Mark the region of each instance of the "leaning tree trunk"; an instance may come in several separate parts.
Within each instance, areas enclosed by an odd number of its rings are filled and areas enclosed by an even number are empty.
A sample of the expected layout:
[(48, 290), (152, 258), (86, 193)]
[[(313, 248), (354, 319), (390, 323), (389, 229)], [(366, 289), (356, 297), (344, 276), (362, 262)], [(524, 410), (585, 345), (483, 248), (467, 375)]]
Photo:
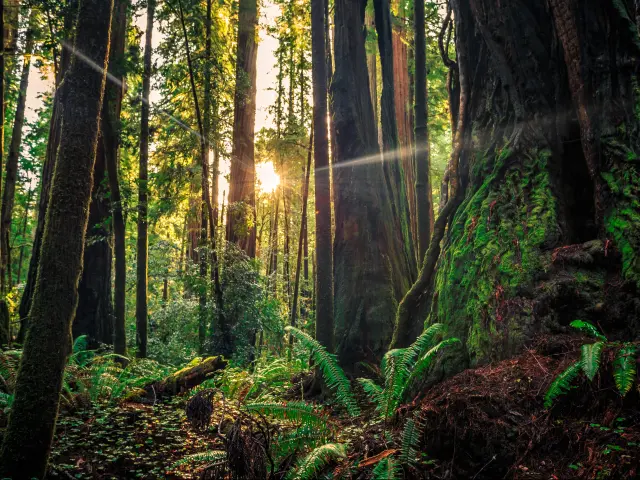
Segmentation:
[(80, 4), (75, 45), (81, 46), (88, 62), (73, 54), (70, 67), (64, 79), (65, 89), (61, 137), (43, 238), (35, 290), (29, 315), (30, 324), (16, 381), (15, 400), (9, 418), (0, 453), (0, 475), (18, 480), (44, 477), (53, 437), (66, 362), (71, 350), (71, 324), (77, 303), (77, 289), (81, 271), (84, 242), (88, 219), (93, 170), (100, 126), (100, 117), (108, 60), (110, 28), (113, 0), (85, 0)]
[(469, 175), (461, 178), (465, 196), (451, 223), (436, 276), (431, 320), (448, 324), (451, 334), (462, 338), (468, 354), (457, 368), (497, 359), (517, 353), (537, 332), (565, 332), (569, 322), (577, 318), (597, 323), (608, 334), (625, 327), (628, 335), (636, 333), (640, 319), (637, 308), (640, 279), (640, 121), (636, 113), (640, 105), (637, 87), (640, 43), (628, 2), (608, 0), (551, 0), (547, 3), (530, 0), (454, 0), (459, 70), (473, 73), (466, 78), (468, 97), (459, 107), (468, 117), (460, 164)]
[(236, 88), (234, 100), (234, 117), (232, 159), (231, 159), (229, 200), (226, 241), (237, 243), (251, 258), (255, 257), (256, 245), (256, 231), (254, 222), (255, 212), (255, 177), (254, 134), (256, 107), (256, 88), (257, 36), (256, 30), (257, 20), (257, 0), (239, 0), (239, 11), (238, 41), (236, 71)]
[[(70, 49), (63, 48), (60, 57), (59, 66), (55, 80), (56, 90), (54, 97), (45, 159), (40, 176), (40, 197), (38, 203), (38, 215), (36, 228), (26, 281), (19, 307), (20, 325), (17, 341), (23, 343), (28, 326), (28, 316), (35, 287), (43, 234), (45, 226), (46, 213), (49, 202), (49, 196), (60, 138), (62, 115), (61, 101), (64, 90), (62, 79), (68, 68), (71, 56)], [(70, 0), (67, 5), (64, 21), (64, 29), (67, 41), (73, 42), (73, 28), (77, 12), (78, 0)]]
[(363, 28), (365, 0), (337, 0), (335, 4), (335, 70), (331, 87), (331, 110), (336, 136), (336, 149), (333, 167), (335, 225), (334, 262), (335, 313), (337, 352), (344, 367), (353, 372), (358, 361), (376, 361), (386, 350), (392, 337), (394, 315), (397, 303), (395, 287), (405, 279), (394, 278), (394, 272), (399, 272), (398, 263), (407, 261), (393, 253), (402, 251), (403, 247), (393, 229), (391, 198), (386, 189), (385, 174), (381, 163), (369, 89), (360, 87), (368, 84)]

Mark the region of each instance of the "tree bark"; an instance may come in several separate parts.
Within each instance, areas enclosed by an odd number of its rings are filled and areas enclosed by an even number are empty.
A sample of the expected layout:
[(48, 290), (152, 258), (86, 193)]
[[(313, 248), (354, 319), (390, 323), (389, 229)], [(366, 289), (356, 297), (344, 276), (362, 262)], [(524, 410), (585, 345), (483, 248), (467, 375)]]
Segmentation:
[(25, 249), (26, 245), (25, 244), (26, 234), (30, 211), (32, 198), (34, 191), (31, 187), (28, 190), (23, 222), (21, 233), (22, 244), (20, 246), (20, 251), (18, 263), (18, 268), (16, 276), (18, 285), (22, 283), (22, 268), (24, 256)]
[(640, 233), (638, 165), (640, 120), (632, 111), (640, 103), (635, 85), (639, 62), (638, 33), (626, 2), (554, 0), (547, 5), (531, 0), (516, 0), (507, 3), (496, 0), (455, 0), (453, 6), (462, 91), (468, 90), (468, 112), (461, 99), (460, 116), (468, 115), (468, 126), (461, 152), (462, 174), (460, 185), (465, 197), (450, 225), (436, 277), (430, 321), (447, 323), (451, 334), (462, 338), (467, 355), (457, 362), (457, 369), (502, 358), (521, 351), (537, 333), (562, 333), (576, 317), (597, 324), (607, 332), (620, 328), (627, 339), (640, 320), (631, 306), (637, 299), (637, 288), (640, 283)]
[(314, 264), (314, 296), (316, 308), (316, 339), (330, 352), (334, 352), (333, 271), (330, 168), (329, 157), (329, 144), (327, 88), (329, 78), (327, 71), (325, 27), (325, 12), (327, 0), (311, 0), (312, 67), (313, 93), (314, 176), (315, 182), (315, 251), (317, 260)]
[(414, 5), (414, 37), (415, 59), (415, 103), (414, 107), (415, 157), (416, 174), (415, 183), (415, 205), (418, 247), (418, 263), (422, 264), (430, 242), (433, 219), (433, 207), (430, 176), (430, 151), (428, 125), (427, 69), (426, 64), (425, 6), (423, 0), (415, 0)]
[[(61, 132), (62, 112), (61, 104), (65, 88), (62, 80), (68, 68), (71, 58), (70, 48), (62, 48), (59, 68), (55, 80), (56, 86), (45, 160), (40, 177), (40, 197), (38, 203), (38, 216), (37, 223), (27, 277), (23, 294), (20, 301), (19, 314), (21, 322), (17, 339), (20, 344), (24, 341), (28, 327), (28, 315), (30, 310), (35, 287), (41, 247), (45, 224), (46, 214), (49, 203), (49, 196), (57, 155)], [(78, 0), (69, 0), (65, 10), (64, 26), (66, 41), (73, 43), (75, 34), (73, 29), (77, 15), (78, 5)]]
[(399, 242), (394, 242), (389, 246), (394, 247), (400, 246), (400, 250), (391, 254), (398, 260), (393, 263), (394, 270), (394, 288), (399, 301), (416, 277), (417, 270), (410, 215), (403, 163), (406, 157), (411, 158), (410, 145), (404, 146), (399, 143), (395, 98), (394, 59), (390, 6), (388, 0), (374, 0), (376, 29), (378, 33), (378, 43), (382, 73), (381, 117), (382, 131), (382, 157), (387, 187), (390, 195), (395, 235), (399, 236)]
[(150, 134), (149, 127), (150, 101), (150, 88), (152, 72), (152, 59), (153, 49), (152, 42), (154, 17), (156, 4), (156, 0), (147, 0), (147, 21), (145, 35), (145, 40), (143, 80), (143, 86), (141, 106), (141, 125), (139, 171), (138, 199), (137, 240), (136, 288), (136, 339), (138, 350), (141, 356), (145, 357), (147, 348), (148, 312), (148, 174)]
[(44, 233), (35, 291), (30, 312), (30, 328), (26, 340), (16, 382), (15, 399), (0, 452), (0, 471), (3, 476), (18, 480), (44, 477), (53, 436), (66, 361), (71, 350), (71, 323), (77, 303), (77, 288), (82, 266), (84, 239), (87, 226), (93, 171), (100, 125), (100, 116), (108, 62), (109, 40), (113, 1), (97, 0), (85, 0), (80, 5), (75, 43), (92, 62), (100, 66), (100, 71), (73, 54), (70, 67), (65, 77), (65, 92), (61, 138)]
[(236, 70), (236, 88), (234, 100), (234, 121), (230, 178), (229, 201), (227, 220), (227, 241), (237, 243), (249, 257), (255, 257), (256, 245), (256, 235), (255, 224), (248, 226), (247, 217), (253, 221), (255, 217), (255, 177), (254, 134), (256, 107), (257, 16), (257, 0), (239, 0), (239, 10), (238, 43)]
[(334, 280), (337, 351), (342, 365), (353, 372), (358, 361), (377, 361), (386, 351), (393, 332), (393, 317), (397, 304), (398, 285), (407, 279), (394, 277), (395, 272), (401, 271), (407, 260), (401, 254), (403, 247), (393, 227), (391, 201), (387, 188), (383, 167), (379, 161), (379, 151), (369, 90), (359, 87), (368, 83), (363, 31), (364, 13), (364, 0), (337, 0), (335, 4), (335, 70), (331, 87), (331, 110), (336, 132), (336, 152), (333, 167), (335, 227), (334, 260)]

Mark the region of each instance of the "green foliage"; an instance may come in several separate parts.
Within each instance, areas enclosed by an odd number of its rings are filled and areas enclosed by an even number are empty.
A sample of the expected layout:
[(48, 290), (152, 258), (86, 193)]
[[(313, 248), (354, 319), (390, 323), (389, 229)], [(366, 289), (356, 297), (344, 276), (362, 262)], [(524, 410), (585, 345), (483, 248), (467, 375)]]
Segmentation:
[(303, 450), (316, 447), (321, 443), (326, 443), (330, 435), (330, 431), (322, 426), (304, 424), (300, 427), (288, 432), (281, 433), (274, 438), (273, 451), (273, 456), (277, 461), (281, 461), (291, 455)]
[(545, 400), (544, 402), (545, 408), (550, 408), (556, 398), (567, 393), (572, 388), (571, 384), (577, 377), (582, 369), (582, 365), (581, 362), (575, 362), (563, 372), (557, 376), (551, 384), (545, 396)]
[(360, 414), (360, 409), (353, 395), (350, 384), (342, 368), (338, 365), (336, 356), (327, 352), (326, 348), (306, 333), (294, 327), (289, 326), (284, 329), (297, 339), (301, 343), (310, 350), (316, 364), (322, 373), (327, 386), (335, 392), (336, 398), (352, 417)]
[(553, 380), (545, 396), (545, 408), (550, 408), (556, 398), (567, 393), (571, 388), (571, 384), (582, 370), (589, 381), (593, 381), (601, 366), (602, 352), (608, 348), (616, 348), (617, 352), (613, 364), (613, 374), (616, 386), (620, 395), (624, 397), (630, 390), (636, 380), (637, 344), (628, 342), (621, 345), (617, 342), (608, 342), (605, 336), (600, 333), (597, 328), (588, 322), (574, 321), (571, 326), (601, 340), (597, 343), (581, 345), (581, 359), (570, 366)]
[(227, 455), (225, 451), (213, 450), (205, 452), (198, 453), (186, 456), (173, 464), (171, 468), (176, 468), (184, 465), (188, 465), (198, 463), (203, 463), (205, 462), (214, 465), (221, 465), (225, 463)]
[(600, 366), (602, 350), (605, 344), (604, 342), (597, 342), (593, 344), (582, 345), (581, 350), (582, 353), (580, 362), (583, 370), (589, 380), (592, 381), (597, 373)]
[(406, 421), (406, 423), (402, 433), (401, 448), (399, 459), (402, 464), (409, 465), (417, 462), (418, 448), (420, 442), (421, 430), (416, 420), (412, 418)]
[(388, 352), (383, 358), (381, 365), (381, 370), (384, 376), (384, 387), (379, 387), (369, 379), (357, 379), (360, 383), (372, 402), (377, 405), (377, 409), (384, 418), (388, 419), (392, 417), (410, 389), (428, 370), (438, 352), (445, 348), (454, 344), (459, 343), (459, 339), (451, 338), (435, 343), (444, 333), (444, 326), (440, 324), (433, 324), (424, 331), (411, 346), (401, 349), (395, 349)]
[(400, 480), (402, 477), (402, 468), (393, 457), (387, 457), (380, 461), (373, 470), (373, 480)]
[(326, 466), (333, 461), (340, 459), (346, 458), (346, 445), (337, 443), (328, 443), (312, 450), (309, 454), (302, 458), (297, 462), (295, 467), (286, 477), (287, 480), (311, 480)]
[(256, 403), (244, 405), (244, 408), (249, 412), (253, 412), (272, 417), (282, 421), (287, 422), (324, 427), (329, 420), (326, 414), (313, 405), (302, 402), (288, 402), (284, 403)]
[(614, 362), (614, 377), (618, 390), (623, 397), (630, 391), (636, 379), (637, 349), (635, 345), (630, 343), (624, 343), (617, 353)]
[(588, 322), (585, 322), (581, 320), (575, 320), (570, 323), (570, 326), (584, 332), (589, 335), (600, 340), (606, 341), (606, 337), (601, 334), (596, 327)]

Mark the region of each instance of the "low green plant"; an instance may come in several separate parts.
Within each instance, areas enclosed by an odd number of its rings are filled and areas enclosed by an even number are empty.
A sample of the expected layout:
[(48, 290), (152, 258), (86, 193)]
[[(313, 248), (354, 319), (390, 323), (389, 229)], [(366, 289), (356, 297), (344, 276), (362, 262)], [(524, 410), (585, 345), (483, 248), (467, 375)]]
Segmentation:
[(384, 378), (384, 386), (380, 386), (371, 380), (359, 378), (358, 381), (382, 417), (388, 419), (392, 417), (410, 389), (418, 379), (422, 378), (439, 352), (443, 349), (459, 342), (458, 338), (451, 338), (440, 340), (444, 334), (444, 326), (438, 323), (432, 325), (424, 331), (412, 345), (406, 348), (390, 350), (383, 358), (381, 368)]
[(295, 467), (286, 475), (286, 480), (311, 480), (327, 465), (333, 461), (346, 458), (347, 446), (339, 443), (328, 443), (315, 448), (308, 454), (297, 461)]
[(329, 388), (335, 393), (336, 400), (344, 407), (351, 416), (358, 416), (361, 412), (353, 394), (350, 383), (345, 374), (344, 370), (338, 365), (337, 358), (334, 354), (329, 353), (326, 348), (306, 333), (292, 326), (288, 326), (285, 330), (298, 340), (302, 345), (309, 349), (317, 367), (322, 373), (324, 380)]
[(582, 345), (580, 359), (571, 365), (556, 377), (550, 386), (545, 396), (544, 403), (545, 408), (550, 408), (556, 398), (565, 394), (573, 387), (573, 382), (582, 372), (590, 382), (595, 378), (601, 367), (603, 351), (610, 349), (616, 351), (613, 363), (613, 376), (619, 393), (623, 398), (630, 391), (636, 379), (637, 344), (633, 342), (611, 342), (593, 325), (585, 321), (575, 320), (569, 325), (598, 340), (596, 342)]

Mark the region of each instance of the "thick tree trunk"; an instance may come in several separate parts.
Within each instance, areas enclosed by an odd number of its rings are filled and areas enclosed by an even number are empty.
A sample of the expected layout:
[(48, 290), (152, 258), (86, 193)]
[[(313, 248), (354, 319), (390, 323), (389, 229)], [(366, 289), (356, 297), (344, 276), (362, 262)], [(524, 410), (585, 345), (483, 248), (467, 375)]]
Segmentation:
[(138, 199), (137, 240), (136, 289), (136, 333), (138, 351), (143, 350), (146, 357), (147, 332), (148, 324), (148, 179), (149, 148), (150, 134), (149, 128), (150, 96), (150, 89), (152, 70), (152, 55), (153, 49), (152, 40), (154, 16), (156, 4), (156, 0), (148, 0), (147, 7), (147, 19), (145, 35), (145, 40), (142, 101), (141, 102), (141, 125), (139, 171)]
[[(0, 282), (5, 282), (9, 260), (10, 236), (19, 158), (21, 149), (28, 86), (29, 82), (29, 72), (34, 41), (35, 15), (36, 10), (32, 9), (26, 34), (24, 57), (16, 108), (14, 123), (5, 171), (4, 188), (2, 192), (2, 204), (0, 218), (0, 238), (2, 242), (0, 262)], [(7, 293), (5, 288), (0, 288), (3, 293)], [(11, 282), (8, 278), (9, 289)]]
[[(374, 0), (375, 14), (375, 22), (378, 38), (382, 75), (381, 113), (383, 162), (387, 185), (392, 201), (391, 205), (393, 214), (394, 231), (399, 237), (402, 250), (392, 253), (397, 259), (393, 266), (398, 268), (394, 273), (396, 295), (398, 299), (402, 298), (409, 286), (415, 279), (417, 271), (417, 266), (411, 224), (411, 218), (405, 181), (405, 166), (409, 167), (411, 163), (410, 143), (406, 145), (402, 145), (399, 140), (395, 98), (394, 57), (390, 6), (388, 0)], [(392, 246), (398, 245), (396, 241)]]
[(391, 199), (387, 191), (384, 171), (381, 162), (369, 91), (360, 87), (368, 82), (363, 32), (364, 0), (337, 0), (335, 4), (335, 71), (331, 87), (331, 110), (336, 132), (336, 153), (333, 166), (335, 221), (334, 266), (335, 311), (337, 351), (343, 366), (352, 372), (360, 360), (375, 361), (386, 351), (392, 335), (394, 314), (397, 303), (398, 286), (408, 279), (394, 276), (406, 262), (406, 258), (397, 254), (403, 252), (403, 247), (393, 227)]
[(468, 180), (463, 176), (464, 199), (450, 226), (436, 278), (431, 320), (447, 323), (451, 334), (463, 339), (468, 356), (457, 367), (480, 363), (515, 354), (538, 332), (561, 332), (576, 318), (592, 321), (609, 334), (620, 328), (637, 333), (638, 313), (631, 306), (637, 299), (640, 282), (640, 179), (638, 163), (640, 122), (634, 111), (640, 100), (635, 86), (640, 56), (638, 33), (626, 2), (551, 0), (549, 6), (535, 1), (455, 0), (454, 9), (460, 70), (474, 72), (469, 80), (468, 124), (461, 162), (468, 167)]
[[(68, 68), (71, 57), (70, 48), (63, 48), (60, 57), (60, 63), (56, 78), (56, 90), (54, 98), (45, 160), (40, 177), (40, 196), (38, 204), (38, 216), (37, 223), (27, 277), (24, 290), (19, 304), (20, 328), (17, 340), (23, 343), (28, 327), (28, 315), (30, 310), (35, 287), (41, 247), (45, 224), (46, 214), (49, 203), (50, 189), (56, 162), (61, 133), (62, 109), (61, 103), (65, 88), (62, 80)], [(78, 0), (70, 0), (67, 5), (64, 23), (64, 28), (67, 42), (73, 42), (74, 35), (73, 28), (76, 19)]]
[(417, 240), (418, 262), (422, 264), (430, 242), (431, 232), (433, 225), (433, 208), (430, 175), (430, 151), (428, 125), (427, 72), (426, 61), (425, 14), (424, 0), (416, 0), (414, 4), (414, 37), (415, 59), (415, 101), (414, 110), (415, 132), (415, 165), (416, 169), (415, 182), (415, 212)]
[(328, 83), (325, 29), (325, 12), (327, 0), (312, 0), (311, 7), (312, 63), (313, 94), (314, 166), (315, 194), (315, 250), (317, 261), (314, 265), (314, 301), (316, 308), (316, 338), (330, 353), (334, 351), (333, 271), (330, 171), (328, 138), (329, 134), (327, 117), (328, 109), (327, 87)]
[(108, 60), (110, 27), (113, 1), (97, 0), (85, 0), (80, 5), (75, 46), (82, 47), (83, 54), (100, 69), (74, 55), (64, 81), (65, 91), (61, 138), (49, 205), (35, 290), (29, 315), (30, 325), (16, 382), (15, 398), (0, 453), (0, 469), (2, 476), (18, 480), (44, 477), (55, 425), (65, 365), (71, 350), (71, 324), (77, 303), (77, 289), (81, 271), (84, 241), (87, 225), (92, 182), (92, 176), (100, 125), (100, 117)]
[[(256, 246), (255, 213), (255, 178), (254, 133), (256, 108), (257, 14), (257, 0), (240, 0), (239, 7), (238, 45), (236, 71), (236, 89), (234, 101), (234, 117), (233, 142), (230, 175), (229, 203), (227, 219), (227, 241), (236, 243), (251, 257), (255, 257)], [(248, 226), (248, 218), (252, 225)]]

